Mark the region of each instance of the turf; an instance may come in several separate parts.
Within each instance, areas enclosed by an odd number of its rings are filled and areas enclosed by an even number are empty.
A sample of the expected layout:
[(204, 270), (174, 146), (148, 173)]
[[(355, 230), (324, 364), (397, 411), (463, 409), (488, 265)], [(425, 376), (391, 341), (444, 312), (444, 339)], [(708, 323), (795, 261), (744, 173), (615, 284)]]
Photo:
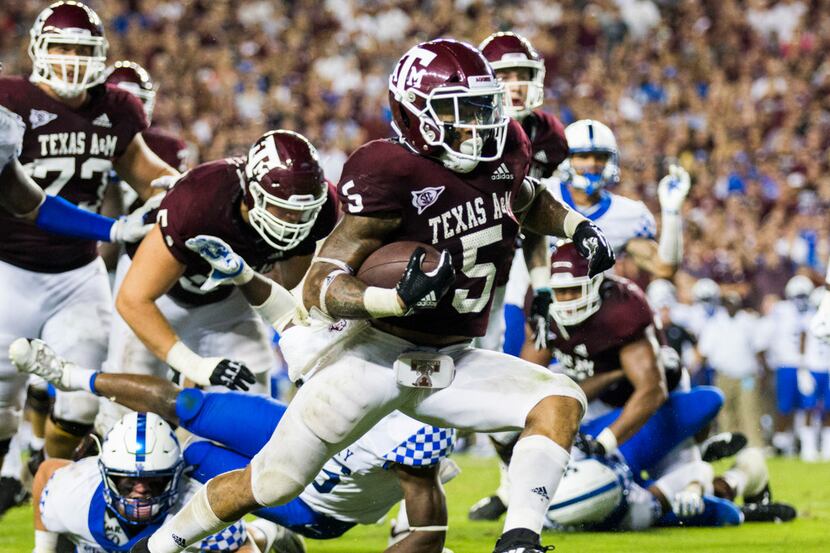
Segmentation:
[[(774, 494), (778, 499), (795, 504), (799, 511), (799, 520), (785, 524), (753, 524), (735, 528), (713, 529), (662, 529), (639, 533), (617, 534), (608, 533), (594, 534), (582, 533), (545, 535), (545, 542), (555, 544), (557, 553), (570, 552), (591, 553), (658, 552), (733, 553), (746, 551), (755, 553), (788, 551), (797, 553), (830, 552), (830, 463), (809, 465), (793, 460), (773, 459), (769, 461)], [(466, 519), (467, 508), (476, 500), (492, 491), (497, 477), (497, 468), (494, 460), (460, 456), (456, 459), (463, 468), (462, 474), (446, 486), (450, 513), (450, 531), (447, 545), (456, 553), (489, 553), (500, 531), (500, 523), (471, 522)], [(360, 553), (381, 552), (385, 546), (389, 523), (355, 528), (340, 539), (331, 541), (307, 541), (308, 553)], [(33, 547), (31, 517), (31, 507), (22, 507), (10, 511), (0, 522), (0, 553), (30, 553)]]

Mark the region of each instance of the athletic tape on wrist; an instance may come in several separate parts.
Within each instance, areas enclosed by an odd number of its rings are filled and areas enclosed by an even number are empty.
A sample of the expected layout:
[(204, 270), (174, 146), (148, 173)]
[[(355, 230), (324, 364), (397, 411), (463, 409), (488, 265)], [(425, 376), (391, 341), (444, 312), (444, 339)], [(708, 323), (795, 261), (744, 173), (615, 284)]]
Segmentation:
[(408, 530), (414, 532), (445, 532), (448, 530), (448, 526), (440, 526), (437, 525), (433, 526), (409, 527)]
[(283, 287), (274, 281), (270, 281), (271, 290), (267, 299), (260, 306), (254, 306), (254, 310), (269, 324), (273, 327), (284, 326), (293, 314), (296, 308), (296, 302), (293, 295)]
[(351, 275), (356, 274), (353, 268), (343, 261), (338, 259), (325, 257), (315, 257), (312, 262), (318, 262), (331, 264), (337, 267), (348, 274)]
[(577, 226), (584, 221), (589, 220), (575, 210), (569, 209), (563, 222), (563, 229), (567, 238), (573, 238), (573, 235)]
[(529, 270), (530, 282), (534, 291), (550, 289), (550, 283), (551, 275), (549, 266), (545, 266), (541, 267), (535, 267)]
[(364, 307), (369, 314), (374, 318), (393, 316), (402, 316), (407, 310), (400, 305), (396, 289), (390, 288), (370, 287), (365, 290), (363, 298)]
[(177, 341), (168, 352), (165, 361), (172, 368), (197, 384), (206, 386), (210, 384), (210, 377), (213, 367), (207, 367), (205, 363), (206, 359), (192, 351), (184, 344), (180, 341)]

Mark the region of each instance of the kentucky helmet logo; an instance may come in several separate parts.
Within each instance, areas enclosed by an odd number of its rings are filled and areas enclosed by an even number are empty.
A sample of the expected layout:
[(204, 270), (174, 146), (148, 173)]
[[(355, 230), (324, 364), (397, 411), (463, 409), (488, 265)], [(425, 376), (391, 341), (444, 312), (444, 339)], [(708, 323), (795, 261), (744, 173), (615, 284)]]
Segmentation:
[(416, 191), (412, 191), (412, 205), (418, 209), (418, 213), (419, 215), (427, 208), (434, 204), (445, 188), (443, 185), (439, 187), (429, 187)]

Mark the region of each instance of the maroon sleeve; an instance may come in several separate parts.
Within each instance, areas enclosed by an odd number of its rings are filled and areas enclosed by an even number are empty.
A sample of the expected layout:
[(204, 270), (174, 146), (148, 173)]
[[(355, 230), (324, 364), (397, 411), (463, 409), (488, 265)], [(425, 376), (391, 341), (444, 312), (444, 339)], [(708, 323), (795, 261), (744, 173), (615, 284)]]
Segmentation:
[(187, 265), (192, 262), (194, 253), (186, 247), (185, 242), (189, 237), (183, 232), (189, 225), (187, 221), (189, 210), (183, 208), (188, 202), (188, 198), (191, 194), (189, 190), (195, 183), (186, 177), (182, 179), (167, 193), (158, 210), (157, 218), (165, 244), (172, 255), (180, 262)]
[(532, 144), (534, 166), (538, 167), (540, 172), (539, 177), (549, 177), (560, 163), (567, 158), (569, 153), (564, 125), (556, 116), (538, 109), (529, 117), (526, 129), (530, 137)]
[(618, 277), (609, 277), (616, 285), (616, 289), (609, 299), (613, 304), (609, 314), (616, 324), (609, 324), (608, 328), (619, 343), (629, 343), (641, 338), (646, 329), (653, 324), (653, 313), (643, 291), (634, 283), (630, 280)]
[(511, 120), (508, 126), (507, 138), (505, 144), (504, 157), (509, 160), (512, 172), (515, 176), (512, 188), (512, 197), (515, 198), (520, 191), (525, 177), (530, 169), (531, 157), (531, 144), (530, 140), (525, 132), (517, 121)]
[(148, 128), (148, 123), (141, 101), (134, 95), (113, 85), (106, 85), (106, 92), (108, 96), (108, 110), (113, 114), (110, 118), (113, 130), (118, 137), (117, 147), (114, 158), (119, 159), (124, 153), (136, 135)]
[(141, 134), (149, 148), (165, 162), (172, 167), (183, 173), (187, 170), (189, 152), (187, 144), (181, 139), (173, 135), (155, 127), (150, 127)]
[(337, 190), (344, 214), (366, 215), (401, 211), (403, 187), (397, 185), (403, 177), (407, 161), (404, 156), (409, 155), (404, 149), (404, 147), (385, 140), (376, 140), (368, 143), (357, 150), (346, 161)]

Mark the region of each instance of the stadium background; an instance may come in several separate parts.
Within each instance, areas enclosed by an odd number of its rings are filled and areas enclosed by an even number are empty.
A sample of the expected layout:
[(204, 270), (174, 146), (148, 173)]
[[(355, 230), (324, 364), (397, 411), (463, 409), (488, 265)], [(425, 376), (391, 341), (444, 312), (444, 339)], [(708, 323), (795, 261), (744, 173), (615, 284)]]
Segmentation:
[[(830, 0), (600, 0), (589, 2), (434, 0), (223, 1), (109, 0), (88, 2), (106, 22), (110, 60), (131, 59), (147, 67), (159, 87), (154, 122), (187, 138), (202, 161), (244, 153), (252, 140), (267, 129), (282, 127), (301, 131), (319, 147), (328, 178), (336, 181), (345, 157), (363, 141), (389, 135), (386, 84), (388, 72), (401, 53), (419, 41), (444, 35), (477, 43), (495, 30), (512, 30), (526, 35), (547, 61), (546, 107), (567, 123), (587, 116), (607, 123), (615, 131), (621, 152), (622, 181), (614, 192), (644, 200), (657, 215), (656, 183), (675, 158), (692, 174), (693, 187), (685, 207), (686, 255), (677, 279), (681, 299), (688, 300), (689, 286), (697, 278), (712, 277), (726, 290), (740, 291), (749, 306), (765, 314), (796, 271), (822, 282), (830, 247), (827, 208), (830, 201), (828, 142), (830, 138)], [(0, 55), (7, 74), (28, 74), (28, 28), (46, 2), (34, 0), (3, 0), (0, 15)], [(828, 521), (830, 475), (825, 468), (803, 470), (795, 460), (773, 464), (773, 475), (799, 496), (781, 498), (793, 501), (807, 518)], [(20, 509), (0, 523), (0, 551), (26, 551), (29, 541), (7, 541), (27, 520)], [(786, 528), (788, 548), (797, 544), (802, 521)], [(803, 510), (807, 492), (819, 494), (812, 509)], [(492, 469), (471, 459), (472, 475)], [(620, 272), (636, 278), (635, 270), (623, 261)], [(799, 487), (813, 476), (825, 485)], [(476, 529), (458, 516), (458, 524)]]

